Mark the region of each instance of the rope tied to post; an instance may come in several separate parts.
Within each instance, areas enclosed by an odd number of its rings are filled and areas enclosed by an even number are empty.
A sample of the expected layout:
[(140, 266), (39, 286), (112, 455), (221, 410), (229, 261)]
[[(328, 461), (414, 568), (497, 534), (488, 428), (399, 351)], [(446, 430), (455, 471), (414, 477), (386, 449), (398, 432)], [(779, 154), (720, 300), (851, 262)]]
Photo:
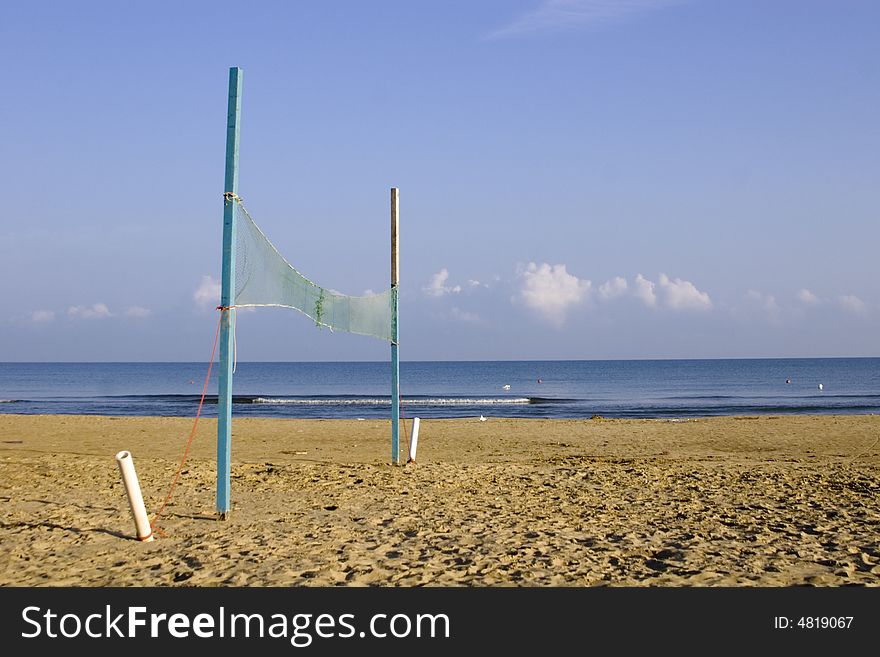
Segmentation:
[[(160, 515), (172, 498), (173, 493), (181, 474), (196, 433), (197, 428), (208, 387), (219, 338), (222, 318), (222, 313), (218, 322), (216, 330), (211, 354), (197, 411), (194, 420), (185, 448), (181, 461), (178, 467), (167, 495), (161, 506), (154, 516), (150, 524), (151, 534), (158, 533), (161, 537), (165, 534), (158, 528), (157, 523)], [(218, 305), (218, 309), (222, 308)]]

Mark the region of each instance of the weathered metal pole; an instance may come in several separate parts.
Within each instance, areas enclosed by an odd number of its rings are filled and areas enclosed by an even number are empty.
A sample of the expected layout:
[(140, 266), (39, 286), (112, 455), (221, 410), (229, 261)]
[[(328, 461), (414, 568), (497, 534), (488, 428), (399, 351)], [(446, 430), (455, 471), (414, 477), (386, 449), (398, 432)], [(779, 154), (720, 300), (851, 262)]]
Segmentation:
[(234, 305), (235, 282), (235, 252), (236, 226), (235, 222), (238, 185), (238, 169), (242, 76), (242, 68), (231, 67), (229, 77), (229, 85), (224, 198), (222, 259), (220, 351), (218, 401), (217, 481), (216, 508), (221, 518), (226, 519), (231, 508), (230, 493), (232, 399), (233, 375), (233, 350), (232, 311), (230, 307)]
[(399, 464), (400, 460), (399, 435), (399, 426), (400, 414), (399, 359), (398, 349), (399, 341), (399, 306), (398, 301), (399, 269), (399, 197), (397, 188), (391, 188), (391, 301), (392, 305), (391, 328), (392, 337), (391, 344), (392, 385), (391, 398), (392, 424), (392, 463)]

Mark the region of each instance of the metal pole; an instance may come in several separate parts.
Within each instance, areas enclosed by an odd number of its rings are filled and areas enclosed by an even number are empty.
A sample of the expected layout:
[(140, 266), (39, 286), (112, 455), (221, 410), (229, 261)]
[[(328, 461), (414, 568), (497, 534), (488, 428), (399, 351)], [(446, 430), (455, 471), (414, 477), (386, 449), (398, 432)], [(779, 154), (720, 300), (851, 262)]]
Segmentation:
[(399, 337), (398, 298), (399, 270), (399, 197), (397, 188), (391, 188), (391, 294), (392, 306), (391, 329), (392, 336), (391, 350), (392, 383), (391, 400), (392, 422), (392, 462), (397, 465), (400, 461), (399, 436), (399, 421), (400, 417), (399, 362), (398, 347)]
[(221, 519), (226, 519), (231, 508), (230, 495), (231, 440), (233, 367), (233, 350), (232, 311), (228, 308), (234, 304), (235, 276), (235, 209), (238, 187), (238, 166), (242, 76), (242, 68), (232, 67), (229, 74), (229, 86), (224, 197), (222, 267), (220, 350), (218, 401), (217, 480), (216, 507)]

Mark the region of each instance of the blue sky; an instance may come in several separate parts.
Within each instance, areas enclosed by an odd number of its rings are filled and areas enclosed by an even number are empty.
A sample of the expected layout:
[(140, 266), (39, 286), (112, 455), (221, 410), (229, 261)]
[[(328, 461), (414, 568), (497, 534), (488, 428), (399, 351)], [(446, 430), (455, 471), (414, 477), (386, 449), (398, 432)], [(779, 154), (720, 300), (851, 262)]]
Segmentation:
[[(230, 65), (244, 68), (240, 193), (257, 223), (295, 266), (318, 283), (353, 295), (386, 287), (389, 279), (388, 188), (401, 189), (401, 358), (446, 359), (877, 356), (880, 325), (877, 246), (880, 241), (880, 4), (864, 1), (626, 0), (379, 1), (6, 3), (0, 33), (5, 87), (0, 99), (4, 196), (0, 251), (3, 303), (0, 312), (0, 360), (205, 360), (216, 326), (214, 281), (219, 280), (227, 78)], [(294, 311), (269, 309), (239, 314), (238, 345), (241, 360), (383, 360), (389, 348), (376, 339), (324, 332)]]

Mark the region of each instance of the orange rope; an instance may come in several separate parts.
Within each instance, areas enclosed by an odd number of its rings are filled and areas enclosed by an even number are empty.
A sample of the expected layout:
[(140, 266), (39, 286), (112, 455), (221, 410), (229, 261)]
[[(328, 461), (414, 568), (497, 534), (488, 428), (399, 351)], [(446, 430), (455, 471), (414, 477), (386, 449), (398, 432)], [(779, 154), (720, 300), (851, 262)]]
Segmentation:
[[(209, 364), (199, 404), (193, 425), (186, 446), (183, 456), (167, 495), (159, 510), (156, 512), (150, 525), (152, 531), (164, 535), (156, 526), (157, 521), (160, 515), (171, 499), (175, 488), (177, 484), (194, 438), (209, 383), (210, 377), (220, 333), (223, 316), (221, 312), (216, 331)], [(218, 306), (218, 310), (224, 311), (230, 309)]]

